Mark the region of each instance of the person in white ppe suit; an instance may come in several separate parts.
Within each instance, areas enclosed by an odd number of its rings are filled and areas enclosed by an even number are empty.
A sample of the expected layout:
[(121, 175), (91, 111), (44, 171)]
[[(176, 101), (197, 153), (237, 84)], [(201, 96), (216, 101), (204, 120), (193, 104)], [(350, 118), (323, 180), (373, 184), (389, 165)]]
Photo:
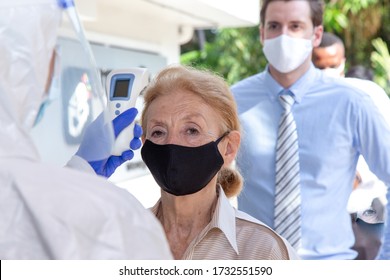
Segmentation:
[(168, 259), (172, 258), (163, 230), (157, 219), (136, 200), (130, 193), (113, 185), (101, 177), (68, 168), (48, 165), (40, 162), (38, 153), (29, 134), (34, 123), (48, 87), (49, 66), (56, 41), (57, 30), (61, 17), (61, 11), (56, 0), (1, 0), (0, 5), (0, 56), (2, 64), (0, 70), (0, 259)]

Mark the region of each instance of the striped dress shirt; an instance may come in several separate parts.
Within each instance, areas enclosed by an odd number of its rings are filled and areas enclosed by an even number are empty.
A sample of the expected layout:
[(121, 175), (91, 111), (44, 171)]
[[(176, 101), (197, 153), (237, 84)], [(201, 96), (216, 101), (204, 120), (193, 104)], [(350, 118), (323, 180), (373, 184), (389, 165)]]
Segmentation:
[[(234, 208), (225, 195), (221, 187), (219, 187), (219, 193), (217, 205), (210, 222), (191, 243), (184, 254), (182, 259), (189, 260), (248, 260), (252, 259), (267, 260), (278, 260), (299, 259), (295, 251), (291, 245), (266, 225), (245, 213)], [(150, 208), (156, 216), (161, 205), (161, 200), (159, 200), (154, 207)]]

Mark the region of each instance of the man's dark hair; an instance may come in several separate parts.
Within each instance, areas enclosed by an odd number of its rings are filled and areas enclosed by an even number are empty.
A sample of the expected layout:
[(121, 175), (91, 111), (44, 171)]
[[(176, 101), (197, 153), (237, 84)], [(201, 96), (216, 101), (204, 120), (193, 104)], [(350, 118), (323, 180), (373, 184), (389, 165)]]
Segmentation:
[[(321, 25), (322, 25), (323, 20), (324, 2), (323, 0), (304, 0), (308, 2), (309, 2), (311, 12), (311, 16), (312, 22), (314, 27)], [(297, 0), (261, 0), (262, 4), (260, 14), (260, 21), (262, 26), (264, 26), (265, 22), (265, 18), (266, 10), (270, 2), (279, 1), (289, 2), (290, 1), (299, 1)]]
[(322, 38), (322, 40), (319, 46), (323, 48), (331, 46), (335, 44), (340, 44), (344, 49), (344, 44), (342, 40), (339, 37), (332, 33), (326, 32), (324, 32)]

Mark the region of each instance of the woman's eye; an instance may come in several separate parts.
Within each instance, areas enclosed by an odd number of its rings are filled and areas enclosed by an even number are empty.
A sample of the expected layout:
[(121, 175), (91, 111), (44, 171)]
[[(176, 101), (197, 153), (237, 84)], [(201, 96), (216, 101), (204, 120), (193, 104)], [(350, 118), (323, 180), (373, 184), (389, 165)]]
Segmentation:
[(189, 135), (197, 135), (199, 134), (199, 130), (195, 128), (190, 128), (186, 130), (186, 134)]
[(152, 137), (156, 138), (160, 137), (164, 135), (164, 132), (159, 130), (154, 130), (156, 131), (152, 131), (151, 136)]

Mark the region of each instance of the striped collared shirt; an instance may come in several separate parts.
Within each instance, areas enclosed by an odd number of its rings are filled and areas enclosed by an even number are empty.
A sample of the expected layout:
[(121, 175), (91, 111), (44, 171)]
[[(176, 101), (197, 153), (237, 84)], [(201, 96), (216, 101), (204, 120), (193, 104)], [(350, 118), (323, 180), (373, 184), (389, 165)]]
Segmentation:
[[(227, 260), (242, 260), (257, 259), (272, 260), (299, 259), (293, 248), (282, 238), (275, 232), (267, 226), (254, 218), (245, 213), (234, 208), (225, 195), (221, 187), (219, 187), (219, 196), (215, 211), (210, 222), (190, 244), (183, 256), (183, 259), (206, 260), (206, 259)], [(161, 205), (161, 200), (159, 200), (154, 207), (150, 208), (156, 216)]]

